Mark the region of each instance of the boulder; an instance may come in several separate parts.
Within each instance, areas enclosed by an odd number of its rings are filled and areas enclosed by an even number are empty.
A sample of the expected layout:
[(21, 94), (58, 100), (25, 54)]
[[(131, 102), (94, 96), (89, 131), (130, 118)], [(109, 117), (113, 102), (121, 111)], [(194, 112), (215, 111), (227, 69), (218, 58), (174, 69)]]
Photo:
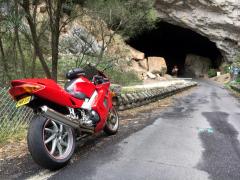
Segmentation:
[(146, 58), (142, 60), (139, 60), (139, 63), (140, 67), (141, 67), (146, 70), (148, 71), (148, 62)]
[(174, 78), (170, 75), (168, 74), (165, 74), (164, 77), (165, 78), (168, 80), (172, 79)]
[(147, 72), (147, 76), (151, 79), (156, 79), (158, 77), (156, 75), (150, 72)]
[(139, 71), (143, 72), (141, 71), (145, 71), (140, 65), (138, 61), (133, 60), (131, 61), (131, 65), (132, 67), (130, 68), (137, 72)]
[(159, 75), (159, 74), (155, 75), (157, 76), (157, 80), (162, 81), (168, 80), (166, 78)]
[(185, 62), (185, 74), (186, 76), (195, 77), (206, 77), (211, 66), (211, 60), (208, 58), (196, 55), (190, 54), (188, 55), (187, 56)]
[(148, 57), (148, 62), (149, 72), (153, 73), (154, 74), (161, 74), (159, 75), (164, 76), (165, 73), (166, 75), (167, 70), (167, 66), (164, 58), (160, 57)]
[(145, 54), (129, 46), (130, 52), (131, 54), (131, 58), (134, 60), (143, 60), (145, 58)]
[(135, 72), (140, 79), (145, 79), (147, 71), (147, 70), (141, 67), (139, 62), (134, 60), (132, 60), (130, 69)]

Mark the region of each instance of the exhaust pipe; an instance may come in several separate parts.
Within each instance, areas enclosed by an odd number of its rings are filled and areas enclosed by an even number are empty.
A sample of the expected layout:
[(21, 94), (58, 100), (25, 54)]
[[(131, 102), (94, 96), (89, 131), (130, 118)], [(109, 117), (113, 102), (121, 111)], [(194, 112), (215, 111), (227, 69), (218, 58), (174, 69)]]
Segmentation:
[(83, 132), (90, 133), (94, 133), (94, 128), (90, 127), (88, 128), (84, 128), (80, 126), (79, 122), (75, 122), (70, 118), (65, 116), (60, 113), (57, 112), (52, 109), (51, 109), (46, 106), (42, 106), (41, 108), (40, 106), (40, 111), (41, 111), (43, 116), (45, 117), (53, 120), (66, 125), (71, 127), (75, 129), (77, 129)]

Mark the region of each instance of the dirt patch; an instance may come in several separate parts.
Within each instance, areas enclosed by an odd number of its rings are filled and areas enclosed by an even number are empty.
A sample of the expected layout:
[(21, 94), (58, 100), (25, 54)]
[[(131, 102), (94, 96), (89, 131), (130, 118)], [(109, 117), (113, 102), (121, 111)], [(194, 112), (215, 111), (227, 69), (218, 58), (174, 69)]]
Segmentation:
[(26, 138), (23, 139), (17, 142), (9, 141), (7, 144), (0, 146), (0, 161), (2, 160), (6, 160), (16, 158), (20, 158), (27, 154), (28, 150), (27, 152), (27, 147)]
[(210, 79), (220, 84), (224, 85), (229, 82), (231, 81), (231, 77), (229, 73), (215, 77), (214, 77)]

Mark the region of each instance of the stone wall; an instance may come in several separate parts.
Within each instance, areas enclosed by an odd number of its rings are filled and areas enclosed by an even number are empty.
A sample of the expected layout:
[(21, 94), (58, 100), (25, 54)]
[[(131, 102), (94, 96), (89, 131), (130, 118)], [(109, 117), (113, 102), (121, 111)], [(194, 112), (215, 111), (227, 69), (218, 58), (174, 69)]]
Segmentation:
[(124, 110), (133, 108), (145, 105), (159, 100), (175, 94), (179, 92), (183, 91), (192, 87), (197, 86), (197, 83), (195, 82), (189, 82), (185, 84), (180, 84), (172, 85), (168, 87), (164, 88), (156, 88), (144, 89), (140, 91), (139, 90), (135, 92), (134, 91), (127, 93), (121, 94), (115, 97), (114, 102), (119, 111), (123, 111)]

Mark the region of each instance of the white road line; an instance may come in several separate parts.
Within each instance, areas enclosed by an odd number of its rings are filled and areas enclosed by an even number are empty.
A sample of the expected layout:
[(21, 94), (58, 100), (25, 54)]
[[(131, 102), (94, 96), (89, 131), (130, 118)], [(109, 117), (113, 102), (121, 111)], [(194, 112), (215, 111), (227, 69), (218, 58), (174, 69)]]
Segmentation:
[(45, 170), (41, 172), (36, 175), (30, 177), (25, 180), (46, 180), (52, 176), (58, 173), (58, 171), (54, 171), (54, 172), (47, 170)]

